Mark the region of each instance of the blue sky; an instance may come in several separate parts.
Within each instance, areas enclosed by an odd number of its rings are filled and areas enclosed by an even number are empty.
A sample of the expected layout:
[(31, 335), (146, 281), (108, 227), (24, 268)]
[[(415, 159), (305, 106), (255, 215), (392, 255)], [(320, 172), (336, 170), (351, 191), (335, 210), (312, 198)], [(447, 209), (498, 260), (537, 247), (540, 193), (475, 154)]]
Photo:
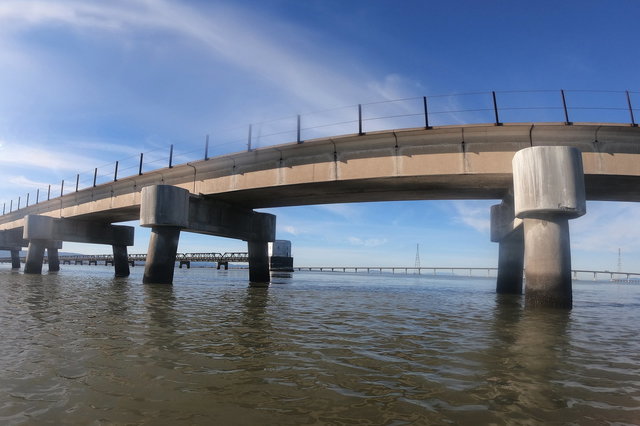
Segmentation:
[[(0, 203), (45, 193), (49, 183), (58, 194), (62, 178), (68, 189), (74, 186), (76, 173), (81, 173), (81, 186), (90, 181), (97, 166), (101, 180), (109, 179), (114, 161), (124, 159), (121, 169), (134, 166), (141, 151), (149, 161), (166, 157), (170, 143), (175, 145), (178, 160), (202, 153), (205, 135), (211, 135), (213, 153), (243, 151), (248, 124), (356, 104), (447, 93), (550, 89), (640, 90), (638, 48), (640, 3), (634, 0), (596, 1), (335, 1), (331, 0), (193, 1), (148, 0), (104, 1), (58, 0), (54, 1), (4, 0), (0, 1)], [(296, 265), (414, 265), (416, 244), (420, 244), (421, 265), (456, 266), (496, 266), (497, 246), (489, 241), (489, 206), (496, 202), (467, 200), (330, 205), (268, 209), (278, 216), (278, 238), (292, 240)], [(623, 269), (640, 271), (640, 207), (629, 203), (589, 203), (587, 216), (571, 222), (574, 268), (617, 269), (618, 248), (622, 248)], [(245, 250), (244, 242), (182, 233), (180, 252)], [(108, 252), (108, 247), (65, 243), (65, 251)], [(137, 227), (134, 252), (145, 252), (149, 231)], [(267, 124), (254, 128), (258, 136), (274, 130)], [(260, 146), (276, 140), (257, 137), (255, 144)], [(336, 122), (343, 110), (334, 110), (328, 116)], [(563, 121), (554, 115), (533, 118)], [(279, 143), (294, 140), (287, 133)], [(402, 126), (389, 121), (377, 125)], [(353, 131), (334, 127), (336, 133)]]

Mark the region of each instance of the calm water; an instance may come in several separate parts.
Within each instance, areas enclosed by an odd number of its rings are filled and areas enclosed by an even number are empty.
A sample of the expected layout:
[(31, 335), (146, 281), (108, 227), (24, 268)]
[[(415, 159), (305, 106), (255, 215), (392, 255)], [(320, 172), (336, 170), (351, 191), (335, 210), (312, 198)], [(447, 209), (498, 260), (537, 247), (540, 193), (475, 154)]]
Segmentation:
[(293, 278), (277, 278), (270, 288), (248, 288), (246, 271), (218, 271), (211, 269), (177, 270), (174, 286), (142, 286), (140, 266), (126, 279), (113, 279), (111, 267), (67, 266), (58, 275), (26, 276), (0, 265), (0, 424), (298, 425), (557, 424), (640, 424), (640, 284), (574, 282), (575, 307), (571, 312), (523, 310), (520, 297), (496, 297), (493, 280), (480, 278), (435, 278), (430, 276), (311, 273), (295, 273)]

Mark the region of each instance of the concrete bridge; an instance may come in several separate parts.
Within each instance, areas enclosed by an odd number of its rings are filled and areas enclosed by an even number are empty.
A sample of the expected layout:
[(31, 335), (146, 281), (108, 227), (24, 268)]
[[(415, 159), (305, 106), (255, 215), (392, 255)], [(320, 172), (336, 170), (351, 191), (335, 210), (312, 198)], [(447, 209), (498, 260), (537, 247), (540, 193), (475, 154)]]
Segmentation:
[(133, 244), (133, 229), (112, 223), (139, 219), (141, 225), (152, 229), (144, 282), (171, 283), (180, 231), (188, 231), (247, 240), (251, 282), (269, 282), (267, 243), (275, 240), (275, 216), (253, 211), (258, 208), (329, 203), (398, 200), (495, 199), (503, 201), (492, 209), (492, 240), (501, 243), (497, 292), (522, 293), (522, 266), (526, 254), (527, 304), (571, 307), (571, 274), (568, 220), (586, 213), (585, 200), (640, 201), (640, 129), (634, 125), (595, 123), (542, 123), (508, 124), (485, 124), (418, 128), (355, 134), (279, 145), (202, 160), (123, 178), (32, 205), (0, 216), (0, 248), (15, 249), (28, 243), (29, 249), (25, 272), (41, 273), (44, 248), (52, 258), (59, 240), (113, 245), (116, 275), (128, 275), (126, 247)]

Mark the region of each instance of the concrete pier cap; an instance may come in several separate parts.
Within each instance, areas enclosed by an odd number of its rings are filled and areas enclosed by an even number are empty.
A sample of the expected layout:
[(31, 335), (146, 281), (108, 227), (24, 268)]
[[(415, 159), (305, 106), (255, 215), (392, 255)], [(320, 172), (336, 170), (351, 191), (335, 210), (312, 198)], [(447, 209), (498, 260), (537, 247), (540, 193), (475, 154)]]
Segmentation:
[(26, 239), (38, 239), (47, 240), (52, 239), (54, 223), (54, 218), (46, 216), (34, 215), (25, 215), (23, 235)]
[(188, 190), (169, 185), (154, 185), (152, 186), (144, 187), (141, 192), (140, 226), (146, 227), (159, 226), (169, 226), (186, 228), (189, 224), (189, 199), (190, 195)]
[(530, 218), (554, 216), (562, 216), (568, 219), (580, 217), (586, 213), (586, 200), (583, 169), (581, 152), (577, 148), (564, 146), (541, 146), (526, 148), (515, 153), (512, 163), (513, 168), (514, 200), (515, 216), (519, 218)]

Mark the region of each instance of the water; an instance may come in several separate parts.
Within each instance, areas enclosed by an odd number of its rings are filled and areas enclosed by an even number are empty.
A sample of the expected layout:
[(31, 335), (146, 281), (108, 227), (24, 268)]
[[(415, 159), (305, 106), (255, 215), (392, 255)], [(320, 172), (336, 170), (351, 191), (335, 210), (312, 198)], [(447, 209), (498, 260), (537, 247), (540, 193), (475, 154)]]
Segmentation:
[(640, 341), (638, 337), (640, 284), (574, 282), (574, 308), (571, 312), (523, 309), (520, 297), (497, 297), (492, 279), (329, 273), (295, 273), (292, 278), (278, 277), (270, 288), (248, 288), (247, 271), (177, 270), (174, 286), (142, 286), (139, 266), (128, 279), (113, 278), (111, 267), (67, 266), (57, 275), (27, 276), (0, 268), (0, 424), (13, 424), (284, 425), (577, 424), (640, 424)]

